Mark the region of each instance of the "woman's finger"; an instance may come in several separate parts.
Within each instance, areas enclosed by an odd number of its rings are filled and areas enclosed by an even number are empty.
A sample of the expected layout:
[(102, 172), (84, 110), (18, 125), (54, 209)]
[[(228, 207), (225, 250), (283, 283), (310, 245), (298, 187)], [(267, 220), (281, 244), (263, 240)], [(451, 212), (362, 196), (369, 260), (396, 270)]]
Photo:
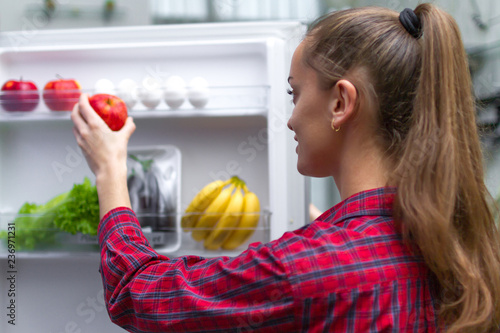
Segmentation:
[(72, 121), (76, 128), (78, 132), (85, 126), (87, 126), (86, 122), (85, 121), (82, 117), (79, 110), (80, 109), (79, 104), (80, 103), (76, 103), (75, 106), (74, 106), (70, 116)]
[(104, 121), (95, 111), (90, 104), (88, 94), (84, 93), (81, 94), (78, 104), (79, 106), (79, 111), (82, 117), (89, 126), (96, 126), (98, 127), (107, 126)]
[(76, 106), (78, 106), (78, 112), (79, 112), (81, 117), (87, 122), (86, 108), (87, 104), (89, 108), (90, 106), (90, 105), (88, 101), (88, 94), (84, 93), (82, 93)]
[(136, 126), (134, 122), (132, 117), (128, 117), (124, 125), (120, 131), (121, 132), (126, 136), (127, 140), (128, 140), (135, 130), (136, 128)]

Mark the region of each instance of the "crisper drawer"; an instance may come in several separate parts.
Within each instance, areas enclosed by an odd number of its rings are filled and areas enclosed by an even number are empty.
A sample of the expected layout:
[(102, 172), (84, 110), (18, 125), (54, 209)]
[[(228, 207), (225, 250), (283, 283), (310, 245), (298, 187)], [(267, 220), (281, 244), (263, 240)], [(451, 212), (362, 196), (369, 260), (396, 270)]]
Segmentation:
[[(14, 246), (17, 251), (92, 251), (97, 249), (97, 230), (99, 222), (99, 206), (97, 190), (89, 178), (85, 177), (83, 182), (74, 183), (70, 188), (42, 202), (36, 202), (32, 200), (25, 201), (15, 213), (3, 213), (0, 238), (6, 240), (7, 249)], [(172, 252), (180, 248), (180, 234), (179, 225), (181, 174), (181, 154), (177, 147), (170, 145), (156, 145), (154, 146), (135, 146), (128, 149), (127, 167), (128, 173), (127, 180), (132, 208), (136, 212), (145, 235), (153, 246), (164, 252)], [(30, 198), (30, 193), (24, 193), (26, 198)]]

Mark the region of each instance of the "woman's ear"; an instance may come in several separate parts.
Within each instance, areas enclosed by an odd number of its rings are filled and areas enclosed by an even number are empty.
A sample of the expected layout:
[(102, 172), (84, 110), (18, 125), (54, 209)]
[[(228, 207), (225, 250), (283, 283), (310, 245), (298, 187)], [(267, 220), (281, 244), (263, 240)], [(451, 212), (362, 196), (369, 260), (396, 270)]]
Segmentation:
[(332, 114), (332, 127), (339, 128), (343, 125), (347, 123), (347, 121), (353, 117), (356, 111), (356, 107), (358, 96), (356, 87), (348, 80), (343, 79), (338, 81), (332, 89), (332, 102), (331, 106)]

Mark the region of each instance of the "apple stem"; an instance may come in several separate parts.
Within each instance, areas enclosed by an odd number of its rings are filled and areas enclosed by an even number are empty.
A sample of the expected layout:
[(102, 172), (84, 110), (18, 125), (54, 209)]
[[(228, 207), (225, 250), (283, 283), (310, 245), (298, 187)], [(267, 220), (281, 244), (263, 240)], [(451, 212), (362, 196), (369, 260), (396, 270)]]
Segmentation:
[(61, 80), (65, 79), (64, 78), (58, 74), (56, 74), (56, 77)]

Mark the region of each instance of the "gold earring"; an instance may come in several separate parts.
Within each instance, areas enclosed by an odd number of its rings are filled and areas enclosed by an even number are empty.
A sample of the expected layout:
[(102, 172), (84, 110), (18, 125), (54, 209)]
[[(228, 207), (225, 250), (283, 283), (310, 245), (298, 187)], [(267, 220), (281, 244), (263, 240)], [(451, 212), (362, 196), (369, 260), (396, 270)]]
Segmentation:
[(336, 132), (340, 131), (341, 127), (335, 128), (334, 124), (335, 120), (335, 118), (332, 122), (332, 126), (331, 124), (332, 129), (336, 131)]

